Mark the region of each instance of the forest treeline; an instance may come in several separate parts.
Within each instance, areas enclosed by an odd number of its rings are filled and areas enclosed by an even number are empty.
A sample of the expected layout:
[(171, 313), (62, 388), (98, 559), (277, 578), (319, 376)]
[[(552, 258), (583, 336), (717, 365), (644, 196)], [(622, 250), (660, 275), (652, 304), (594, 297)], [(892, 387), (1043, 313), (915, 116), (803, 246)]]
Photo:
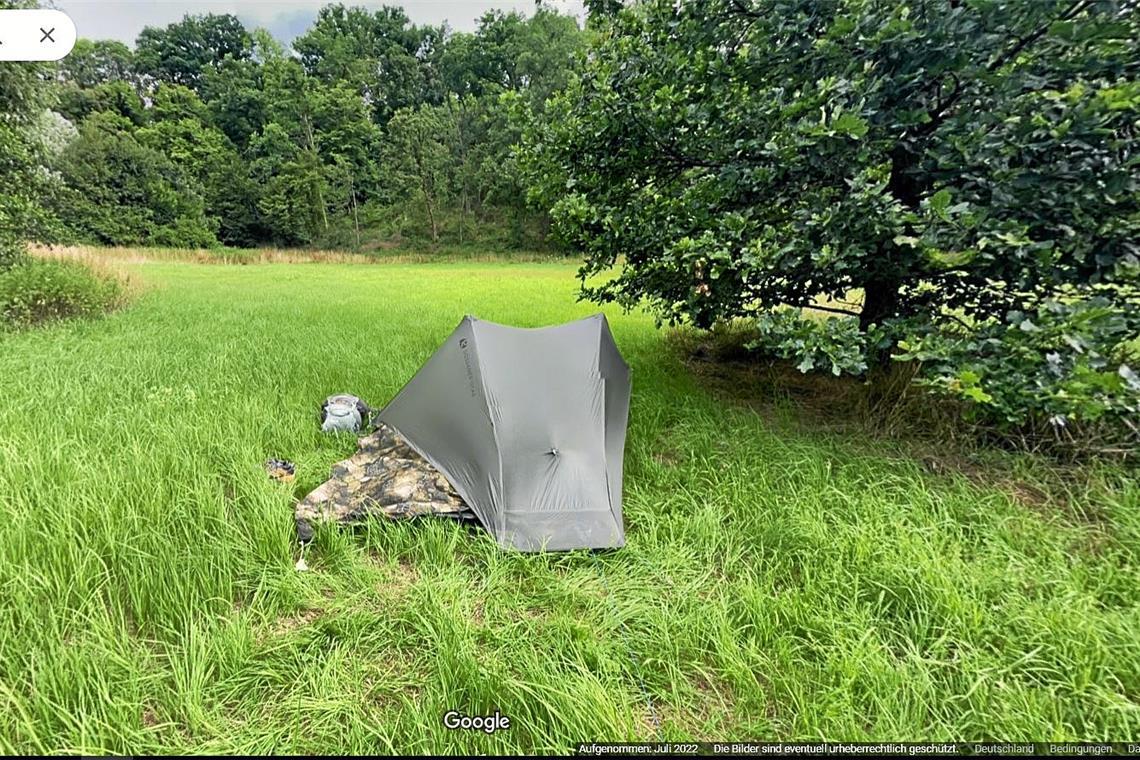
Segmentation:
[(71, 54), (44, 73), (41, 141), (46, 147), (47, 182), (40, 192), (39, 237), (51, 241), (127, 245), (209, 246), (304, 245), (360, 247), (398, 239), (534, 247), (545, 244), (545, 214), (526, 208), (525, 191), (512, 150), (529, 122), (541, 117), (547, 97), (565, 85), (589, 34), (575, 19), (539, 4), (533, 14), (487, 12), (472, 33), (413, 23), (401, 8), (370, 9), (333, 4), (322, 7), (311, 27), (287, 48), (262, 29), (247, 29), (234, 15), (190, 15), (165, 27), (145, 27), (132, 47), (117, 41), (80, 39)]
[(589, 0), (587, 26), (539, 4), (532, 15), (487, 13), (472, 34), (413, 24), (402, 10), (327, 6), (289, 49), (231, 16), (201, 15), (141, 32), (134, 46), (84, 41), (58, 66), (0, 65), (0, 265), (18, 260), (25, 239), (175, 246), (341, 246), (365, 249), (407, 240), (534, 248), (549, 239), (582, 256), (583, 296), (597, 302), (646, 307), (662, 321), (714, 328), (743, 323), (742, 348), (755, 356), (790, 361), (800, 370), (868, 378), (898, 366), (906, 379), (945, 397), (985, 435), (1133, 457), (1140, 445), (1140, 175), (1138, 167), (1140, 0), (880, 3), (857, 0), (706, 0), (702, 2)]

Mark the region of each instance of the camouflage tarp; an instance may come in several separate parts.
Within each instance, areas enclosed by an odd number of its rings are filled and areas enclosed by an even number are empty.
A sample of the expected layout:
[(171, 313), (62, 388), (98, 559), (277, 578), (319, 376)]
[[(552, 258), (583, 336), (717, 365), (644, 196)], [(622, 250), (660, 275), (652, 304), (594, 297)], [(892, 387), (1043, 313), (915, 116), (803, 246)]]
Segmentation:
[(475, 516), (447, 480), (428, 462), (406, 443), (394, 429), (381, 423), (373, 433), (358, 440), (358, 451), (350, 458), (332, 465), (330, 479), (307, 495), (294, 508), (299, 539), (305, 543), (312, 538), (314, 524), (323, 521), (333, 521), (344, 524), (360, 521), (373, 516), (397, 519), (433, 515), (463, 520), (474, 520)]

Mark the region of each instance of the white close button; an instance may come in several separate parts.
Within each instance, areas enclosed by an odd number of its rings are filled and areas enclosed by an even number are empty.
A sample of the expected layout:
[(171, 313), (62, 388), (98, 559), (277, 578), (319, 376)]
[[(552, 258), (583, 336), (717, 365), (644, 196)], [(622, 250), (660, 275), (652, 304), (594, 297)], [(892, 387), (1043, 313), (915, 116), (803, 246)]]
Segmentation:
[(0, 10), (0, 61), (42, 61), (59, 60), (66, 56), (74, 46), (77, 35), (75, 25), (63, 11), (39, 9), (15, 9), (11, 10)]

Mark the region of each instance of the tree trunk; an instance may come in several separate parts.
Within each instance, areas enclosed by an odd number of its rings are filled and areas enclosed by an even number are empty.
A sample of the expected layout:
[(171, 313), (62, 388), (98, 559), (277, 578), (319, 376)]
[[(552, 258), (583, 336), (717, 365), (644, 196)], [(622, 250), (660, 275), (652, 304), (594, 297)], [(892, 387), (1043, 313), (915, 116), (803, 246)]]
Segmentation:
[(438, 233), (436, 220), (433, 205), (429, 198), (425, 203), (430, 222), (433, 243), (438, 241)]
[(361, 243), (357, 201), (355, 190), (354, 175), (350, 175), (350, 188), (353, 212), (355, 232), (357, 250), (359, 250)]
[(318, 204), (320, 211), (324, 231), (327, 233), (329, 229), (329, 224), (326, 205), (323, 196), (323, 190), (320, 184), (318, 183), (317, 188)]
[(464, 180), (461, 202), (461, 212), (459, 228), (459, 240), (461, 247), (464, 242), (464, 236), (467, 214), (467, 190), (465, 181)]
[[(881, 278), (870, 280), (864, 284), (864, 300), (859, 319), (860, 332), (866, 333), (873, 325), (882, 325), (883, 321), (897, 314), (900, 306), (899, 290), (902, 282), (896, 280)], [(883, 368), (891, 363), (891, 356), (895, 347), (895, 337), (890, 337), (890, 342), (885, 347), (868, 346), (866, 357), (867, 364), (874, 368)]]
[[(909, 267), (903, 266), (904, 262), (892, 261), (892, 256), (899, 255), (885, 244), (877, 251), (874, 267), (863, 284), (864, 298), (859, 320), (860, 330), (865, 333), (874, 325), (881, 325), (885, 319), (898, 315), (901, 305), (900, 290)], [(927, 188), (927, 178), (915, 172), (920, 157), (902, 141), (891, 150), (891, 171), (887, 187), (891, 195), (909, 209), (916, 210), (920, 208), (921, 200)], [(881, 365), (888, 364), (893, 345), (881, 350), (868, 351), (868, 363)]]
[[(312, 159), (317, 167), (321, 166), (320, 158), (315, 146), (315, 141), (311, 123), (307, 115), (302, 116), (304, 126), (306, 130), (308, 142), (308, 150)], [(329, 228), (328, 217), (323, 195), (322, 182), (319, 178), (316, 187), (317, 204), (319, 208), (324, 231), (327, 233)]]
[(884, 319), (893, 316), (898, 311), (900, 282), (882, 279), (875, 279), (864, 284), (864, 297), (862, 309), (860, 315), (860, 330), (865, 332), (874, 324), (881, 324)]
[(434, 184), (429, 178), (425, 170), (421, 169), (420, 185), (424, 198), (425, 208), (428, 214), (431, 228), (433, 243), (438, 241), (438, 236), (437, 225), (434, 210), (433, 192)]

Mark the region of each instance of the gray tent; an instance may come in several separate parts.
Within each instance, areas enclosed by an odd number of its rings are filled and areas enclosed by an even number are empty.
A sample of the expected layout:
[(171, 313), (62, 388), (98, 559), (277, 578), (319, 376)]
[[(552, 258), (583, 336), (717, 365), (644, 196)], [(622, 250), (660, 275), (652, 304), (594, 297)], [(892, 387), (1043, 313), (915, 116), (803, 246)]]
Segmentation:
[(421, 369), (379, 414), (379, 419), (399, 431), (414, 448), (442, 472), (501, 546), (530, 551), (620, 547), (625, 543), (621, 507), (623, 454), (630, 396), (630, 370), (619, 353), (604, 315), (598, 314), (579, 321), (537, 329), (514, 328), (467, 316)]

